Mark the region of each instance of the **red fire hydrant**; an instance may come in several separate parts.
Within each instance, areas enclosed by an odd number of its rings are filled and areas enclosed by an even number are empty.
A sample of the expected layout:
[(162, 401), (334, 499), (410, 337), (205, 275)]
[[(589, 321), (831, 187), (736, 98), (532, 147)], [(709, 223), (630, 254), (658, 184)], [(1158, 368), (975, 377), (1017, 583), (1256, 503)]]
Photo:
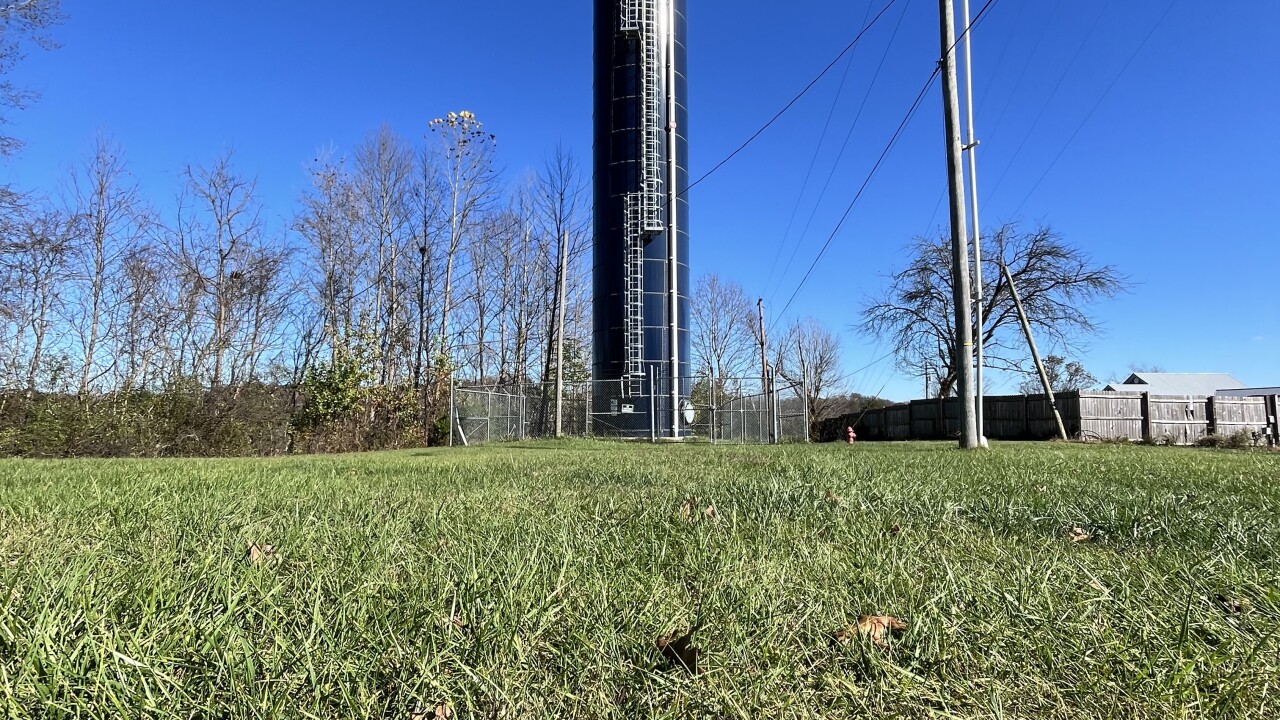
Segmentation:
[(848, 444), (854, 444), (857, 437), (855, 432), (853, 428), (850, 426), (846, 428), (846, 437)]

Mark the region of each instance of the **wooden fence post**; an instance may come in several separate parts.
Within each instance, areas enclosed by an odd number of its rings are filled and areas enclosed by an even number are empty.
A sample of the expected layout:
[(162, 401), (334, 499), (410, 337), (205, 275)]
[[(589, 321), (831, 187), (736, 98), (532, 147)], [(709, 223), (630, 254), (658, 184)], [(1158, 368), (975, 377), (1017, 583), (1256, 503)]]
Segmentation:
[(1208, 396), (1206, 404), (1206, 420), (1207, 426), (1206, 431), (1207, 435), (1218, 435), (1217, 422), (1216, 396)]
[(1272, 444), (1280, 444), (1280, 395), (1275, 395), (1271, 397), (1270, 420), (1272, 439)]
[(1141, 423), (1141, 440), (1146, 440), (1152, 436), (1151, 428), (1152, 428), (1151, 416), (1150, 395), (1147, 391), (1141, 394), (1141, 402), (1140, 409), (1142, 418)]
[(914, 410), (915, 404), (912, 402), (908, 402), (907, 405), (908, 409), (907, 422), (907, 440), (916, 440), (914, 429)]
[(946, 401), (945, 397), (940, 395), (938, 401), (938, 420), (935, 426), (935, 432), (938, 439), (947, 439), (946, 406)]
[(1032, 439), (1030, 428), (1030, 423), (1029, 412), (1030, 404), (1029, 395), (1024, 394), (1023, 397), (1022, 420), (1022, 439)]

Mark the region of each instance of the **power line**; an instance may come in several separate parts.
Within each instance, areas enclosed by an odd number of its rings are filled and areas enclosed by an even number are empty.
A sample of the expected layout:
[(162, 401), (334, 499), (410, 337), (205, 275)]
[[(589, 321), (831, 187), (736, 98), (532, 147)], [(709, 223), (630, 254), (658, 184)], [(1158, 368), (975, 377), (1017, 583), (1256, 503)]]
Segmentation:
[[(1004, 35), (1004, 41), (994, 63), (992, 63), (990, 72), (992, 76), (996, 75), (1003, 66), (1004, 60), (1012, 44), (1011, 39), (1019, 36), (1018, 30), (1026, 8), (1032, 3), (1017, 3), (1017, 10), (1009, 24), (1009, 29)], [(986, 107), (986, 102), (994, 83), (987, 83), (984, 88), (982, 96), (978, 101), (977, 106), (979, 110)]]
[[(896, 24), (893, 32), (860, 105), (843, 143), (829, 172), (815, 204), (779, 278), (779, 283), (769, 295), (771, 303), (784, 282), (787, 273), (792, 265), (800, 247), (807, 236), (818, 211), (843, 158), (889, 55), (910, 5), (910, 0), (907, 1)], [(767, 292), (769, 283), (767, 280), (765, 287)]]
[(1159, 17), (1142, 41), (1121, 68), (1072, 134), (1067, 140), (1051, 162), (1013, 212), (1015, 217), (1049, 174), (1091, 118), (1108, 96), (1154, 35), (1177, 4), (1179, 0), (1173, 0)]
[(915, 99), (865, 179), (801, 280), (783, 308), (776, 316), (770, 330), (787, 311), (815, 269), (874, 176), (914, 115), (940, 73), (939, 69), (935, 68)]
[(1063, 84), (1099, 26), (1102, 19), (1105, 15), (1108, 6), (1104, 5), (1095, 18), (1081, 43), (1059, 77), (1052, 90), (1045, 100), (1027, 132), (989, 192), (987, 198), (988, 204), (996, 194), (1006, 176), (1029, 141)]
[[(932, 72), (875, 163), (813, 261), (783, 308), (776, 316), (770, 327), (770, 332), (792, 304), (809, 279), (873, 178), (913, 117), (935, 81), (941, 72), (941, 62)], [(987, 0), (970, 25), (945, 52), (950, 52), (964, 40), (970, 32), (980, 24), (990, 10), (999, 0)]]
[[(1035, 57), (1049, 29), (1053, 25), (1053, 21), (1061, 4), (1061, 0), (1056, 0), (1052, 10), (1047, 17), (1045, 23), (1032, 47), (1028, 60), (1024, 62), (1017, 78), (1013, 85), (1009, 96), (1001, 110), (997, 113), (991, 130), (987, 133), (989, 137), (997, 135), (1009, 108), (1013, 101), (1017, 97), (1018, 91), (1031, 65), (1030, 59)], [(985, 108), (985, 94), (982, 103)], [(988, 84), (988, 93), (991, 88)]]
[[(854, 54), (850, 53), (849, 58), (841, 78), (840, 84), (834, 97), (825, 122), (803, 181), (781, 242), (777, 246), (775, 257), (770, 265), (770, 272), (764, 285), (766, 289), (770, 284), (783, 248), (789, 238), (795, 219), (808, 187), (815, 166), (846, 85), (849, 73), (853, 62)], [(860, 25), (865, 26), (872, 7), (870, 1)]]
[(801, 99), (845, 57), (898, 0), (890, 0), (876, 15), (838, 55), (827, 66), (778, 112), (742, 144), (698, 179), (689, 185), (680, 195), (684, 195), (711, 176), (744, 150), (773, 125)]

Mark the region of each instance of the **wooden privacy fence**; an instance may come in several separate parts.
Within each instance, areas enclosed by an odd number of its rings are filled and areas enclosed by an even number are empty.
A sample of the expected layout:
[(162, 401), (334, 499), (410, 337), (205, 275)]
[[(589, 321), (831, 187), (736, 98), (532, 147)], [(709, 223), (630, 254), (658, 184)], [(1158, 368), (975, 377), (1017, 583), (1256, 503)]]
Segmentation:
[[(1174, 444), (1192, 444), (1209, 435), (1228, 436), (1243, 433), (1266, 435), (1273, 444), (1280, 435), (1280, 396), (1240, 397), (1171, 396), (1111, 392), (1070, 392), (1057, 395), (1058, 408), (1070, 437), (1085, 440), (1160, 438)], [(954, 398), (915, 401), (826, 420), (819, 429), (823, 441), (842, 438), (845, 427), (853, 426), (861, 440), (930, 440), (957, 437), (960, 431), (960, 403)], [(985, 433), (988, 438), (999, 440), (1049, 439), (1057, 435), (1051, 408), (1043, 395), (1015, 396), (992, 396), (984, 398)]]

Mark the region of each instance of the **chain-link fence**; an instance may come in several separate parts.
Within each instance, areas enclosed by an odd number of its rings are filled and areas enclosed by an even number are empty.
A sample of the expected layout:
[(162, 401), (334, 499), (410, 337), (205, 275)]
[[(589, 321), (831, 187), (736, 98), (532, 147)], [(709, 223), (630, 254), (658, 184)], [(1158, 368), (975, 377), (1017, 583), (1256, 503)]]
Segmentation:
[(536, 383), (500, 385), (456, 384), (451, 393), (450, 411), (451, 443), (470, 445), (548, 437), (598, 437), (656, 441), (669, 440), (734, 443), (806, 442), (809, 437), (808, 405), (803, 388), (779, 379), (767, 384), (758, 379), (700, 377), (680, 378), (678, 384), (658, 378), (566, 383), (558, 400), (554, 383)]

